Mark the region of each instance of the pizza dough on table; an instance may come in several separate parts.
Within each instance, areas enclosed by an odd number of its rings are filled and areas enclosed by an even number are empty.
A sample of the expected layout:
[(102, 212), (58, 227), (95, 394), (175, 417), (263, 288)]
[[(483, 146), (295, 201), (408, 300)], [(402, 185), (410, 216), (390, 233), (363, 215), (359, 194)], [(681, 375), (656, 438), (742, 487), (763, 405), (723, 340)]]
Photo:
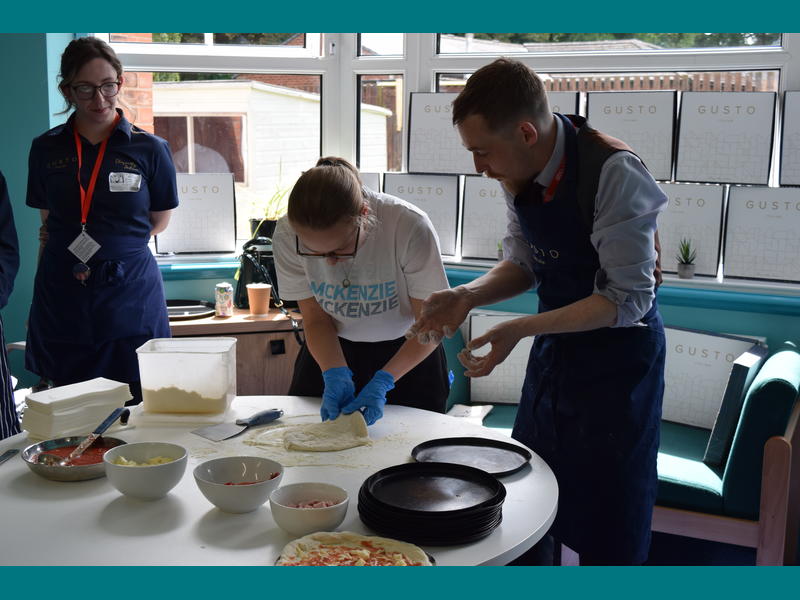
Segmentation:
[(307, 535), (291, 542), (285, 546), (276, 564), (280, 566), (433, 566), (426, 553), (416, 545), (388, 538), (361, 535), (351, 532), (319, 532)]
[(288, 429), (284, 434), (283, 439), (284, 447), (288, 450), (319, 452), (335, 451), (347, 449), (372, 443), (369, 437), (366, 423), (361, 413), (357, 411), (347, 415), (342, 414), (335, 420), (318, 423), (303, 424)]

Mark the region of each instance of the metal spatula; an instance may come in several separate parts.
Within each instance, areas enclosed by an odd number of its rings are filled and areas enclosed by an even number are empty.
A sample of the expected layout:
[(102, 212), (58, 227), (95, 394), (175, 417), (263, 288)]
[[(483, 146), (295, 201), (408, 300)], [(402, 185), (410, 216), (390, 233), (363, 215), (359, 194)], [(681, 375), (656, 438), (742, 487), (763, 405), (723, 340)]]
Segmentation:
[(240, 434), (249, 427), (266, 424), (280, 418), (283, 414), (283, 410), (279, 409), (270, 409), (256, 413), (248, 418), (238, 419), (233, 423), (225, 423), (208, 426), (191, 431), (193, 433), (210, 440), (216, 442), (224, 440)]

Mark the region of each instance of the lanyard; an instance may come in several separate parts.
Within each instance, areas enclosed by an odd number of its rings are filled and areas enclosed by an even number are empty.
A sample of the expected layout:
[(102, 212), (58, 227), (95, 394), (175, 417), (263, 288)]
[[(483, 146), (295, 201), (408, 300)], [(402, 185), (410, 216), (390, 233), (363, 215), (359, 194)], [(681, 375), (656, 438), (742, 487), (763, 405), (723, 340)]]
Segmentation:
[(542, 202), (547, 203), (552, 200), (556, 190), (562, 179), (565, 171), (565, 156), (563, 156), (557, 171), (550, 183), (544, 192)]
[(81, 224), (83, 229), (85, 229), (88, 213), (90, 208), (97, 179), (106, 149), (108, 140), (115, 129), (120, 119), (120, 115), (117, 113), (112, 127), (108, 135), (102, 142), (90, 178), (88, 189), (85, 190), (81, 182), (82, 152), (82, 143), (77, 128), (73, 125), (73, 130), (77, 154), (78, 167), (77, 172), (78, 185), (80, 190), (81, 210)]

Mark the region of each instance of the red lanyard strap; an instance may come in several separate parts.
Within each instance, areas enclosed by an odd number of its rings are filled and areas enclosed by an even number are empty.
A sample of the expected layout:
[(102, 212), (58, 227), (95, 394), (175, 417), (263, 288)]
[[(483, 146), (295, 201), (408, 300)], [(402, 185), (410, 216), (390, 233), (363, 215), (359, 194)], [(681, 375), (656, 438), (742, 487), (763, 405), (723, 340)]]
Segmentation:
[(542, 202), (547, 203), (551, 201), (560, 183), (565, 171), (565, 157), (563, 157), (556, 173), (548, 186), (544, 192)]
[(77, 170), (77, 178), (80, 191), (81, 209), (81, 225), (85, 226), (90, 208), (99, 172), (107, 146), (108, 140), (115, 129), (120, 119), (120, 115), (117, 114), (111, 129), (108, 135), (102, 142), (94, 165), (92, 171), (89, 183), (88, 190), (85, 190), (81, 182), (82, 152), (82, 143), (77, 129), (73, 122), (73, 130), (77, 154), (78, 169)]

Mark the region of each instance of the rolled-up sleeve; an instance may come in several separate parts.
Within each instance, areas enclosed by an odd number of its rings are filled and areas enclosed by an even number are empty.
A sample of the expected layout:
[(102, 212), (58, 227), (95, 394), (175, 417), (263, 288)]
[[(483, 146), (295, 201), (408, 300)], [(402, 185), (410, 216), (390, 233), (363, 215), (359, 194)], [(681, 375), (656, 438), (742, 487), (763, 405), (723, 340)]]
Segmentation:
[(530, 279), (532, 287), (536, 287), (538, 284), (536, 276), (533, 270), (533, 256), (529, 244), (525, 238), (520, 225), (514, 205), (514, 196), (505, 191), (507, 218), (507, 225), (506, 234), (502, 241), (503, 259), (511, 262), (522, 268), (528, 275)]
[(594, 293), (604, 296), (617, 305), (617, 319), (614, 327), (628, 327), (638, 322), (651, 307), (655, 296), (655, 283), (654, 270), (657, 257), (654, 242), (658, 214), (664, 209), (667, 203), (667, 197), (637, 157), (627, 152), (619, 152), (608, 159), (601, 172), (596, 200), (593, 230), (591, 241), (598, 254), (600, 267), (595, 279)]

